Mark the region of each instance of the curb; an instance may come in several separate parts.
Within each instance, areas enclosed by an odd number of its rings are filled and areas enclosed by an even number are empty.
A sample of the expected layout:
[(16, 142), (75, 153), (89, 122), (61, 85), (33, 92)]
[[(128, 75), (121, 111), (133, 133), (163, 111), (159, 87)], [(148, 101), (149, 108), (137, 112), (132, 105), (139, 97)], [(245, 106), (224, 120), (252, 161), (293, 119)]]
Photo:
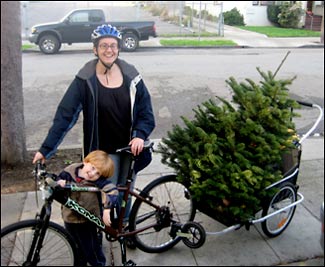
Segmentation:
[[(140, 47), (135, 51), (133, 52), (150, 50), (179, 49), (219, 49), (272, 49), (317, 49), (321, 48), (324, 49), (324, 45), (310, 45), (295, 47), (293, 46), (289, 47), (256, 47), (243, 45), (241, 46), (144, 46)], [(88, 53), (92, 51), (92, 49), (79, 48), (70, 48), (66, 50), (63, 47), (58, 53), (54, 54), (49, 54), (50, 56), (62, 53), (68, 53), (66, 52), (73, 53)], [(22, 53), (28, 53), (37, 52), (41, 53), (41, 51), (37, 48), (32, 48), (30, 49), (22, 50)], [(132, 52), (122, 51), (122, 53), (134, 53)]]

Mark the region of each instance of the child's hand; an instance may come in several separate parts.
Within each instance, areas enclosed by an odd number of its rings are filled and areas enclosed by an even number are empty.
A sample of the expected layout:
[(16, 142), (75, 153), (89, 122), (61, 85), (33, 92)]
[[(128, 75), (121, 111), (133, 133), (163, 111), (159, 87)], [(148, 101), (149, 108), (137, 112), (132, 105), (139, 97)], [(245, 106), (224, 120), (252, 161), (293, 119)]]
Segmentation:
[(105, 224), (105, 225), (109, 226), (111, 225), (110, 214), (110, 209), (104, 209), (103, 214), (103, 220)]
[(66, 183), (66, 181), (64, 180), (58, 180), (57, 183), (59, 185), (62, 187), (65, 187)]

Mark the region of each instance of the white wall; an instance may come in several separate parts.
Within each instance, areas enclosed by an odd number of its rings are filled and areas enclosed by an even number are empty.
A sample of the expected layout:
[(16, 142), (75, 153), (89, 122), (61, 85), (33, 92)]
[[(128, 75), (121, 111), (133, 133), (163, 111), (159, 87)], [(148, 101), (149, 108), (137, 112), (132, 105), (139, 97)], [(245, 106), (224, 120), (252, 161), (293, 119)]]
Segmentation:
[[(230, 10), (236, 7), (239, 12), (244, 16), (244, 23), (248, 26), (267, 26), (272, 25), (267, 18), (266, 6), (252, 6), (253, 1), (218, 1), (218, 3), (222, 4), (222, 12), (230, 11)], [(213, 2), (215, 1), (201, 1), (201, 7), (202, 9), (206, 8), (209, 13), (213, 15), (217, 15), (216, 12), (217, 10), (219, 14), (221, 7), (221, 5), (214, 5)], [(194, 2), (194, 8), (199, 11), (199, 1), (186, 1), (186, 5), (192, 7), (192, 2)]]

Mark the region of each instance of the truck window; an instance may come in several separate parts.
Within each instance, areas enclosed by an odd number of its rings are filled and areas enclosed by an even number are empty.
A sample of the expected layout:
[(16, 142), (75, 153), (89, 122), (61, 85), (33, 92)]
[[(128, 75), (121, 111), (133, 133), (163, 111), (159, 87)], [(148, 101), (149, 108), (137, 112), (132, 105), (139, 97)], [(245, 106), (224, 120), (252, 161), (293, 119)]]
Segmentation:
[(103, 20), (103, 13), (101, 11), (97, 10), (93, 10), (90, 12), (90, 16), (89, 18), (90, 22), (99, 23), (97, 22), (102, 22)]
[(77, 12), (79, 13), (75, 13), (71, 15), (69, 20), (71, 21), (69, 22), (88, 22), (89, 20), (89, 16), (88, 12)]

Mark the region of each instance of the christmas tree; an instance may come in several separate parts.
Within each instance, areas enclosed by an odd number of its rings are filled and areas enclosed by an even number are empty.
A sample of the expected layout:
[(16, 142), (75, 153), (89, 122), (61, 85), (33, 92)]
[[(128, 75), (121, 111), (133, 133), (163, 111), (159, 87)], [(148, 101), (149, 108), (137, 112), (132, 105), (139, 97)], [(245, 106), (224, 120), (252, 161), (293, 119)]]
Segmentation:
[(294, 148), (295, 128), (292, 117), (299, 115), (292, 112), (292, 108), (299, 107), (298, 103), (288, 97), (288, 87), (295, 78), (280, 80), (275, 80), (275, 75), (270, 72), (264, 73), (258, 67), (257, 69), (263, 79), (258, 84), (249, 79), (239, 83), (231, 76), (226, 82), (233, 92), (232, 103), (222, 98), (210, 99), (193, 109), (195, 117), (191, 120), (182, 117), (185, 126), (173, 125), (172, 131), (168, 131), (167, 138), (163, 138), (158, 150), (162, 153), (162, 162), (175, 170), (178, 180), (189, 188), (195, 200), (200, 203), (206, 205), (217, 214), (234, 221), (242, 221), (253, 217), (260, 208), (262, 199), (274, 194), (275, 189), (265, 190), (265, 188), (283, 177), (280, 166), (283, 154)]

